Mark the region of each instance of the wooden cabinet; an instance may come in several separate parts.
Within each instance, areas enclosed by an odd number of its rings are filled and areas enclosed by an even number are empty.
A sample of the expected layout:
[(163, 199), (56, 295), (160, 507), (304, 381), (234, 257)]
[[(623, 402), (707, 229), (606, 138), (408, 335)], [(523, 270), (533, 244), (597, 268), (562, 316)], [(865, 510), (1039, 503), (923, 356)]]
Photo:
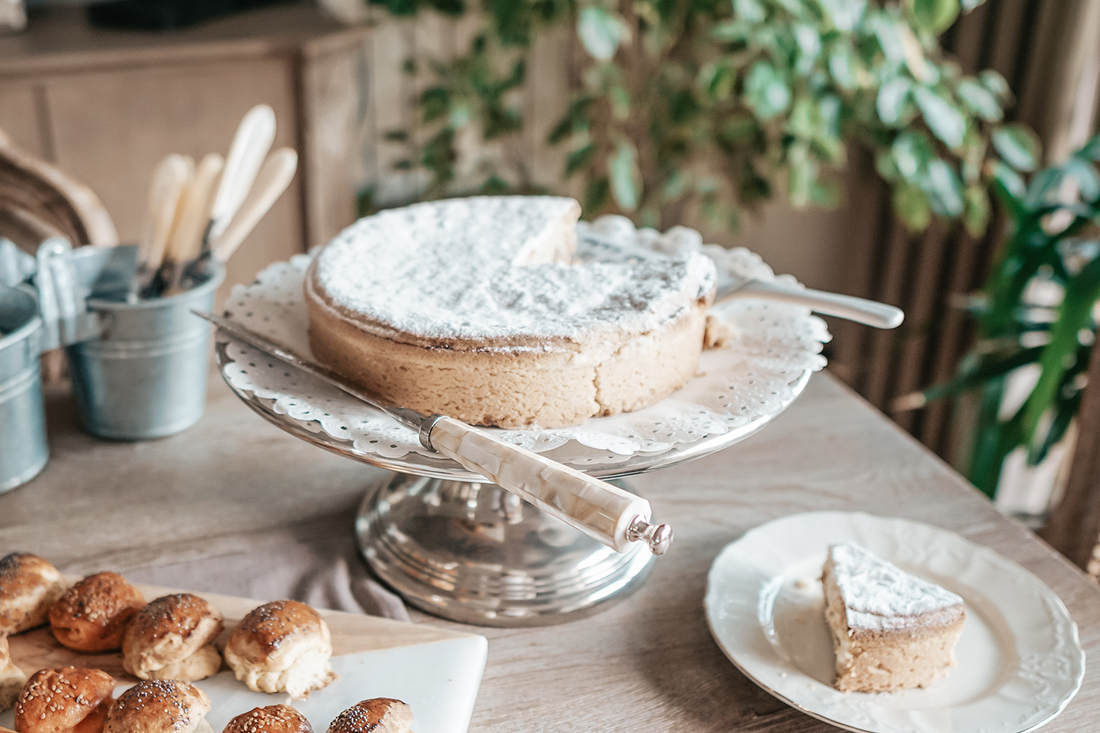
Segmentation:
[(172, 151), (199, 158), (208, 151), (227, 151), (240, 118), (254, 104), (267, 103), (277, 112), (278, 128), (275, 145), (295, 147), (302, 161), (295, 181), (230, 262), (226, 287), (251, 280), (261, 267), (326, 241), (354, 219), (358, 161), (354, 160), (365, 109), (365, 59), (369, 28), (346, 29), (307, 5), (290, 5), (238, 16), (182, 32), (160, 34), (105, 31), (87, 27), (81, 11), (65, 7), (33, 16), (27, 33), (0, 40), (0, 126), (20, 145), (61, 167), (93, 188), (114, 218), (122, 242), (135, 241), (140, 230), (149, 180), (158, 161)]

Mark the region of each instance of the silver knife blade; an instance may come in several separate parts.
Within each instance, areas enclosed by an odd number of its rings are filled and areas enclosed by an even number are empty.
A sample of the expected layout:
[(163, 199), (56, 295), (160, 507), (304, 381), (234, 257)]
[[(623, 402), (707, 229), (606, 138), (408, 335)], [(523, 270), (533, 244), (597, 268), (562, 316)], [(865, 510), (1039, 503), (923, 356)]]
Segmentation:
[(318, 378), (369, 405), (384, 412), (419, 433), (430, 418), (409, 409), (385, 404), (362, 390), (334, 371), (302, 356), (285, 346), (225, 317), (192, 309), (194, 314), (212, 323), (219, 329), (268, 355), (293, 366)]

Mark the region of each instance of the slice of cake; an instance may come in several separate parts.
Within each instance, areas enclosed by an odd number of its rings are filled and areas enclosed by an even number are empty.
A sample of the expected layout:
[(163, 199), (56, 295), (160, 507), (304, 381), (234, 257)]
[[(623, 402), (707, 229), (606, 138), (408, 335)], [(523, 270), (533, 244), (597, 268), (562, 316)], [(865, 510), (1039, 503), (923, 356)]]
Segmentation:
[(826, 602), (826, 620), (831, 629), (836, 653), (837, 687), (841, 691), (886, 692), (925, 686), (944, 677), (954, 664), (954, 648), (963, 628), (966, 615), (962, 598), (944, 588), (911, 575), (853, 542), (830, 546), (822, 577)]

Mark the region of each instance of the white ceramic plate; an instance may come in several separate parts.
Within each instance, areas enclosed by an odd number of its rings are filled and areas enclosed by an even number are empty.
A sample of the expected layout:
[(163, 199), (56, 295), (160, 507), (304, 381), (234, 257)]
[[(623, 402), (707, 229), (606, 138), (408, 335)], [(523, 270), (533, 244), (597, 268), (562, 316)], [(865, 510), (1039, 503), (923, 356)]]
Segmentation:
[[(882, 518), (860, 513), (816, 512), (789, 516), (758, 527), (723, 549), (710, 569), (705, 604), (708, 623), (717, 642), (734, 664), (765, 690), (810, 715), (852, 731), (879, 733), (1023, 733), (1039, 728), (1061, 712), (1082, 684), (1085, 660), (1076, 627), (1062, 601), (1033, 574), (996, 553), (945, 530), (907, 520)], [(946, 587), (965, 599), (967, 622), (956, 649), (958, 666), (943, 680), (929, 688), (892, 693), (842, 693), (833, 688), (835, 656), (823, 611), (823, 593), (819, 578), (829, 544), (853, 541), (909, 572)]]

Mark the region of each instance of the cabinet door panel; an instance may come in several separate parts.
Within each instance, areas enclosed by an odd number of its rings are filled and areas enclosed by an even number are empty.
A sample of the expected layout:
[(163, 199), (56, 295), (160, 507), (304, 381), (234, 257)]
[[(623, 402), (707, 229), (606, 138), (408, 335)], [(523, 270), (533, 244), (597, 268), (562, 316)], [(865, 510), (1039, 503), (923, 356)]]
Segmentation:
[[(286, 56), (114, 70), (54, 77), (46, 81), (46, 95), (58, 165), (89, 184), (98, 194), (114, 218), (122, 242), (135, 241), (140, 232), (150, 178), (157, 163), (167, 154), (175, 152), (198, 158), (210, 151), (226, 154), (241, 117), (255, 104), (266, 103), (274, 108), (278, 122), (275, 146), (297, 147), (298, 135), (291, 58)], [(230, 260), (224, 294), (232, 283), (251, 281), (258, 270), (268, 263), (303, 251), (300, 182), (296, 180)]]

